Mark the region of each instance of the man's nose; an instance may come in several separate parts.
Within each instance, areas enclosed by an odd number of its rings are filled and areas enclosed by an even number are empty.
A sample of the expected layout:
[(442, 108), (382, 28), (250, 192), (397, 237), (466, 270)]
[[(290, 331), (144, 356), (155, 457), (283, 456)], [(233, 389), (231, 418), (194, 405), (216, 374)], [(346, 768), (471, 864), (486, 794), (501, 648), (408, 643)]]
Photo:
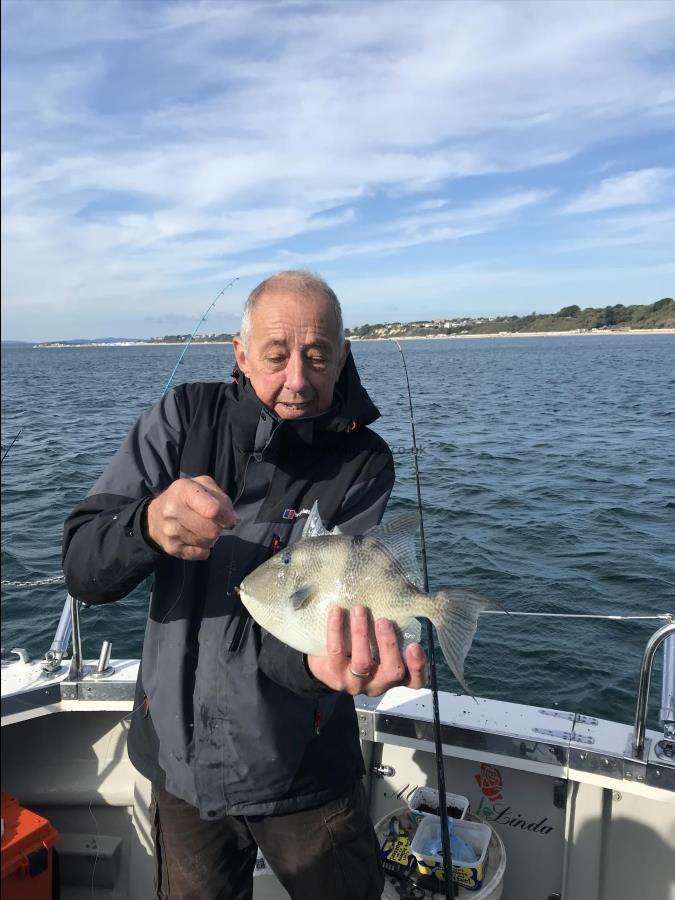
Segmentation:
[(308, 385), (308, 381), (306, 373), (306, 362), (300, 353), (293, 353), (290, 358), (287, 365), (286, 370), (285, 384), (286, 388), (296, 393), (303, 393), (306, 389)]

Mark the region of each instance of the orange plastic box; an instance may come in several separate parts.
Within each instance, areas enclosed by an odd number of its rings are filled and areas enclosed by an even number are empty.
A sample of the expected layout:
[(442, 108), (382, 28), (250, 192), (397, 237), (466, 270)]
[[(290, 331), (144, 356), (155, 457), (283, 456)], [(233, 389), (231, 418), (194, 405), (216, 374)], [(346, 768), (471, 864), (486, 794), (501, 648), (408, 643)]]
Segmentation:
[(53, 848), (58, 838), (58, 833), (46, 819), (22, 807), (15, 798), (3, 793), (1, 797), (1, 813), (3, 824), (1, 847), (2, 900), (51, 900), (53, 893)]

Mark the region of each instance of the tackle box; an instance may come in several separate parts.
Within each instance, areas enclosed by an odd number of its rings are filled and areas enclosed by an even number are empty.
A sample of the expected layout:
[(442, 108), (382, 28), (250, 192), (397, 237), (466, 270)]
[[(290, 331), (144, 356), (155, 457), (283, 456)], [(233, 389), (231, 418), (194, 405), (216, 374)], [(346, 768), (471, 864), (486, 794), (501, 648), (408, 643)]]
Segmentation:
[[(453, 876), (454, 882), (469, 891), (480, 891), (486, 874), (488, 862), (488, 851), (492, 833), (489, 825), (472, 821), (455, 820), (453, 824), (455, 834), (467, 843), (478, 857), (475, 861), (452, 860)], [(445, 871), (442, 855), (436, 855), (423, 851), (428, 841), (434, 837), (441, 838), (440, 817), (431, 815), (424, 815), (411, 844), (411, 852), (415, 856), (419, 870), (422, 875), (433, 875), (440, 881), (445, 879)]]
[(14, 797), (3, 793), (1, 799), (2, 834), (1, 843), (2, 900), (50, 900), (53, 896), (53, 849), (59, 835), (47, 819), (22, 807)]

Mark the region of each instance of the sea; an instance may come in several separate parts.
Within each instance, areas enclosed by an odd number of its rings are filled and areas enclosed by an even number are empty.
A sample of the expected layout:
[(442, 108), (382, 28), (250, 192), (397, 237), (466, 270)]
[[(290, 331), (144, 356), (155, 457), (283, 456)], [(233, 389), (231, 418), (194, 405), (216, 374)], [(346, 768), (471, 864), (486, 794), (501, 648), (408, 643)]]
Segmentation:
[[(474, 695), (632, 722), (642, 652), (659, 619), (549, 618), (542, 613), (636, 617), (675, 613), (675, 335), (617, 335), (402, 341), (411, 383), (431, 590), (460, 586), (496, 599), (506, 611), (537, 613), (532, 616), (482, 615), (464, 673)], [(4, 582), (33, 582), (59, 576), (63, 521), (102, 471), (138, 415), (158, 400), (182, 349), (173, 345), (67, 348), (2, 347), (2, 450), (21, 432), (2, 464), (2, 657), (18, 646), (41, 658), (51, 643), (66, 594), (63, 584), (17, 587)], [(414, 460), (402, 357), (393, 342), (354, 343), (353, 353), (363, 381), (382, 414), (375, 426), (393, 448), (397, 477), (387, 516), (416, 508)], [(145, 582), (124, 600), (83, 610), (81, 622), (85, 655), (96, 658), (103, 638), (112, 641), (114, 657), (140, 656), (150, 585)], [(233, 366), (232, 345), (192, 345), (183, 358), (174, 382), (228, 380)], [(661, 654), (654, 667), (649, 722), (656, 728), (661, 678)], [(440, 686), (453, 692), (459, 688), (437, 652)]]

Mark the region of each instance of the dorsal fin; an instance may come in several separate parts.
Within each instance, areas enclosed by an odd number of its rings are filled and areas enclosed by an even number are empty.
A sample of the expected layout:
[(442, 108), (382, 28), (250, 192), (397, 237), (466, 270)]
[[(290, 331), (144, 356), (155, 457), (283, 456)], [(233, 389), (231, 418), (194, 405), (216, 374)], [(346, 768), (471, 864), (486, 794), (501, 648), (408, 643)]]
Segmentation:
[(424, 589), (424, 583), (415, 543), (415, 537), (419, 529), (420, 519), (418, 512), (407, 512), (387, 522), (370, 529), (365, 536), (381, 543), (398, 562), (409, 580), (419, 588)]
[(318, 501), (315, 501), (311, 509), (303, 529), (302, 538), (314, 537), (332, 535), (339, 535), (342, 533), (336, 525), (332, 530), (326, 529), (318, 509)]

